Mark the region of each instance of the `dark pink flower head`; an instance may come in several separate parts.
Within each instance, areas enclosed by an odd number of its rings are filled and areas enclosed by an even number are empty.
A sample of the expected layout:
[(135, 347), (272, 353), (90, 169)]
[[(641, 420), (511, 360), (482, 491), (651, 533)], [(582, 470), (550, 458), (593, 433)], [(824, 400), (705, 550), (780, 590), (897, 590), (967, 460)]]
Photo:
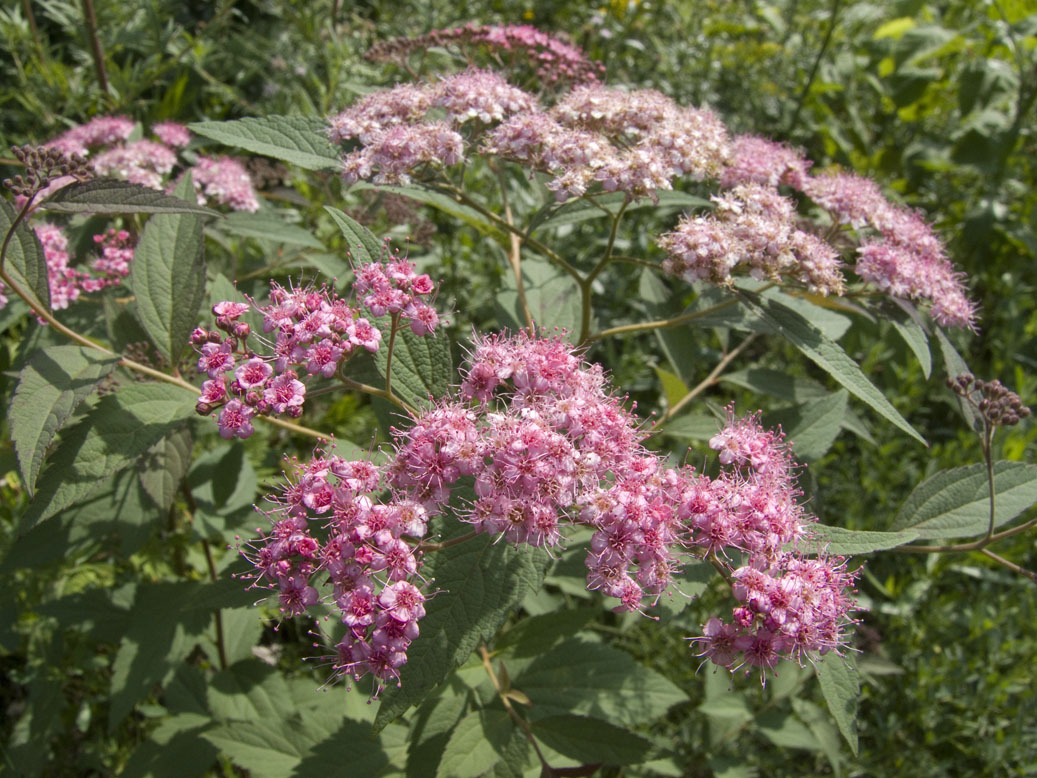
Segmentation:
[(261, 389), (265, 387), (267, 381), (273, 373), (273, 368), (265, 361), (258, 357), (253, 357), (236, 369), (235, 377), (239, 385), (245, 390), (254, 389)]
[(254, 409), (246, 405), (240, 399), (233, 399), (228, 402), (219, 415), (218, 419), (219, 435), (227, 440), (235, 437), (246, 438), (251, 436), (254, 431), (252, 421), (254, 414)]
[(233, 370), (235, 363), (235, 358), (232, 352), (232, 345), (228, 340), (221, 343), (205, 343), (199, 350), (200, 355), (197, 365), (198, 372), (206, 372), (210, 378), (217, 378), (221, 373)]
[(405, 581), (399, 581), (384, 588), (378, 599), (378, 603), (394, 620), (402, 622), (416, 621), (424, 617), (425, 611), (423, 605), (425, 598), (417, 587)]

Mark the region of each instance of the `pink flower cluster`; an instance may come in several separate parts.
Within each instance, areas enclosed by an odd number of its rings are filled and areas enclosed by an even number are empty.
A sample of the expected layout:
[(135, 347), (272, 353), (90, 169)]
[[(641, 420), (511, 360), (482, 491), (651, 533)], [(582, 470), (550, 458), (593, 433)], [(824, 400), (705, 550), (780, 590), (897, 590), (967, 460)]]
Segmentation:
[[(299, 375), (333, 378), (344, 362), (361, 350), (377, 352), (383, 336), (380, 329), (328, 286), (288, 288), (272, 281), (268, 305), (253, 304), (263, 318), (263, 332), (275, 334), (270, 354), (262, 356), (247, 348), (250, 326), (241, 318), (252, 306), (227, 300), (212, 307), (217, 330), (196, 329), (191, 338), (198, 354), (197, 370), (207, 375), (196, 409), (203, 416), (221, 407), (216, 423), (223, 438), (247, 438), (254, 432), (252, 422), (256, 415), (283, 415), (299, 418), (307, 390)], [(353, 292), (373, 317), (392, 316), (391, 328), (404, 323), (418, 336), (434, 333), (439, 321), (437, 310), (422, 300), (433, 295), (436, 286), (426, 274), (418, 275), (412, 262), (397, 255), (384, 262), (371, 262), (356, 269)]]
[(198, 193), (199, 205), (214, 202), (227, 206), (236, 211), (254, 212), (259, 210), (259, 201), (250, 178), (242, 163), (226, 156), (216, 159), (200, 156), (191, 170), (193, 183)]
[(857, 249), (858, 256), (854, 271), (864, 281), (873, 283), (881, 291), (892, 296), (917, 302), (929, 301), (931, 315), (941, 325), (974, 328), (976, 313), (975, 305), (968, 297), (964, 275), (954, 268), (940, 239), (920, 214), (908, 208), (891, 203), (872, 179), (848, 173), (808, 174), (811, 162), (798, 152), (784, 145), (754, 136), (739, 136), (734, 141), (732, 158), (721, 176), (721, 185), (730, 188), (745, 184), (756, 184), (773, 188), (783, 185), (799, 191), (828, 213), (837, 223), (848, 225), (866, 236)]
[[(333, 603), (347, 631), (337, 645), (333, 669), (336, 676), (360, 679), (369, 673), (376, 677), (378, 686), (399, 677), (399, 669), (407, 660), (407, 647), (419, 634), (418, 622), (425, 614), (424, 580), (420, 576), (421, 554), (414, 545), (426, 535), (427, 516), (421, 504), (393, 497), (379, 501), (384, 485), (381, 471), (368, 461), (350, 461), (318, 450), (307, 464), (295, 462), (285, 484), (270, 500), (274, 507), (266, 512), (273, 529), (243, 547), (242, 552), (254, 566), (252, 585), (278, 589), (280, 610), (288, 618), (300, 615), (319, 602)], [(329, 589), (322, 598), (318, 588), (325, 580)], [(313, 525), (323, 528), (317, 535), (310, 530)]]
[(495, 59), (508, 58), (514, 65), (518, 56), (524, 58), (535, 69), (537, 77), (543, 84), (550, 85), (560, 82), (581, 83), (597, 81), (604, 71), (604, 65), (588, 59), (580, 49), (548, 35), (529, 25), (477, 25), (471, 23), (458, 28), (433, 31), (425, 35), (409, 38), (399, 38), (377, 44), (364, 55), (372, 61), (392, 61), (404, 63), (413, 51), (455, 45), (466, 48), (483, 46), (488, 49)]
[[(63, 310), (78, 299), (83, 292), (92, 293), (120, 283), (129, 274), (129, 265), (132, 260), (135, 242), (126, 230), (111, 230), (107, 233), (95, 235), (93, 239), (101, 250), (101, 255), (95, 258), (91, 265), (92, 273), (69, 266), (71, 258), (68, 249), (68, 239), (61, 227), (45, 222), (39, 222), (32, 226), (42, 247), (47, 271), (52, 310)], [(2, 293), (4, 287), (0, 283), (0, 310), (6, 306), (7, 298)]]
[[(410, 183), (413, 172), (427, 166), (452, 165), (464, 158), (465, 141), (459, 130), (474, 119), (474, 133), (488, 127), (481, 150), (548, 172), (554, 177), (548, 185), (560, 200), (584, 194), (593, 184), (605, 191), (625, 191), (631, 198), (652, 197), (657, 189), (672, 189), (672, 178), (687, 175), (699, 180), (718, 175), (728, 155), (725, 126), (709, 111), (682, 107), (654, 90), (627, 92), (598, 85), (579, 87), (548, 111), (533, 96), (508, 84), (502, 77), (489, 71), (469, 70), (425, 87), (406, 85), (370, 94), (330, 120), (329, 136), (338, 143), (357, 138), (362, 146), (343, 157), (343, 174), (348, 182), (371, 178), (377, 183)], [(423, 118), (435, 108), (446, 112), (447, 123)]]
[(657, 242), (668, 254), (662, 265), (664, 269), (691, 282), (702, 279), (718, 284), (731, 284), (735, 270), (744, 265), (752, 278), (779, 280), (785, 275), (807, 285), (812, 292), (823, 294), (843, 294), (844, 284), (838, 252), (817, 236), (796, 228), (794, 204), (774, 189), (760, 184), (740, 184), (721, 195), (712, 197), (716, 205), (716, 215), (683, 217), (675, 231), (661, 236)]
[(653, 196), (657, 189), (672, 189), (672, 178), (688, 175), (697, 181), (716, 176), (728, 155), (727, 131), (716, 116), (707, 110), (682, 107), (653, 89), (628, 92), (599, 85), (577, 87), (550, 111), (519, 115), (492, 130), (484, 145), (484, 150), (550, 173), (555, 178), (547, 185), (560, 200), (582, 195), (596, 182), (605, 191), (623, 191), (633, 198)]
[(228, 157), (216, 159), (200, 156), (192, 166), (180, 161), (177, 150), (185, 148), (191, 141), (191, 134), (185, 126), (174, 122), (160, 122), (152, 126), (151, 131), (158, 141), (144, 139), (127, 142), (136, 125), (128, 117), (99, 117), (73, 128), (46, 144), (48, 148), (55, 148), (69, 155), (74, 153), (88, 158), (90, 166), (97, 175), (115, 177), (155, 189), (171, 191), (175, 185), (171, 175), (175, 168), (190, 169), (200, 204), (215, 202), (235, 210), (255, 212), (260, 206), (251, 178), (241, 163)]
[[(312, 576), (325, 569), (349, 632), (339, 648), (336, 670), (371, 672), (381, 679), (394, 678), (417, 627), (382, 638), (379, 625), (401, 629), (424, 598), (419, 589), (398, 584), (416, 575), (420, 560), (399, 534), (422, 538), (429, 518), (446, 514), (515, 544), (554, 548), (565, 543), (564, 528), (581, 524), (594, 529), (586, 559), (588, 587), (618, 600), (617, 611), (644, 610), (671, 588), (674, 574), (688, 561), (709, 559), (725, 568), (737, 602), (733, 626), (712, 618), (697, 641), (701, 654), (730, 667), (741, 654), (743, 664), (772, 668), (780, 655), (799, 660), (842, 647), (854, 602), (849, 592), (854, 579), (839, 558), (805, 556), (800, 549), (808, 520), (797, 501), (792, 459), (781, 433), (761, 429), (756, 415), (737, 420), (730, 408), (728, 423), (709, 443), (720, 451), (721, 473), (712, 479), (689, 467), (675, 468), (642, 446), (645, 435), (636, 417), (613, 395), (600, 366), (586, 364), (563, 339), (524, 334), (479, 336), (464, 369), (460, 391), (420, 413), (407, 429), (393, 429), (394, 454), (383, 467), (319, 456), (299, 467), (274, 500), (274, 531), (253, 542), (250, 555), (257, 568), (256, 578), (280, 587), (282, 611), (293, 616), (319, 600)], [(308, 534), (306, 520), (330, 512), (329, 540), (323, 547)], [(394, 609), (402, 592), (406, 610), (390, 624), (379, 609)], [(452, 491), (470, 484), (475, 496), (459, 500)], [(387, 488), (381, 504), (372, 496)], [(376, 586), (371, 570), (383, 574)]]

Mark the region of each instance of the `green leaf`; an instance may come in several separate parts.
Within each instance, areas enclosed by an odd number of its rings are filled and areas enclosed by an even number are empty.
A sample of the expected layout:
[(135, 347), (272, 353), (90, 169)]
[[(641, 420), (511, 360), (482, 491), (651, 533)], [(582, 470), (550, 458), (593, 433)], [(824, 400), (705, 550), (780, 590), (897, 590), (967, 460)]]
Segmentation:
[[(361, 776), (377, 776), (386, 774), (386, 769), (391, 767), (387, 738), (385, 734), (379, 739), (372, 737), (370, 724), (347, 720), (341, 722), (339, 728), (322, 740), (310, 747), (309, 752), (294, 769), (293, 778), (311, 778), (315, 776), (334, 776), (338, 775)], [(391, 775), (399, 775), (399, 772), (393, 771)]]
[(369, 230), (340, 210), (331, 206), (325, 206), (324, 209), (333, 219), (346, 240), (348, 248), (354, 258), (358, 263), (365, 264), (378, 261), (383, 251), (383, 243)]
[[(489, 640), (501, 627), (512, 610), (541, 585), (550, 558), (542, 549), (517, 549), (486, 536), (482, 535), (429, 555), (423, 574), (435, 583), (438, 593), (425, 603), (426, 615), (421, 624), (421, 639), (413, 642), (409, 648), (407, 664), (401, 669), (401, 687), (385, 689), (375, 722), (376, 728), (381, 728), (419, 702), (444, 680), (454, 668), (464, 663), (480, 641)], [(451, 520), (438, 528), (445, 540), (465, 534), (466, 526)]]
[(229, 515), (252, 506), (258, 486), (257, 476), (243, 445), (239, 440), (217, 446), (197, 457), (190, 469), (188, 480), (192, 496), (201, 510), (208, 514)]
[(190, 596), (199, 588), (195, 582), (163, 582), (138, 586), (128, 621), (128, 628), (113, 662), (108, 721), (109, 731), (113, 731), (138, 701), (146, 695), (154, 685), (171, 676), (177, 665), (193, 650), (198, 638), (212, 619), (211, 612), (188, 607)]
[(249, 304), (251, 308), (242, 315), (241, 320), (249, 324), (250, 332), (248, 343), (252, 348), (259, 349), (259, 344), (257, 340), (263, 333), (263, 316), (250, 303), (243, 293), (222, 273), (217, 273), (210, 283), (207, 301), (209, 312), (219, 302), (228, 301)]
[(215, 717), (222, 719), (250, 721), (275, 720), (295, 710), (289, 687), (283, 676), (275, 669), (254, 658), (246, 658), (213, 675), (206, 692), (207, 702)]
[(932, 359), (927, 336), (912, 306), (904, 301), (894, 299), (891, 304), (883, 307), (883, 311), (907, 346), (911, 349), (918, 361), (926, 379), (930, 379), (932, 368)]
[(533, 702), (529, 714), (532, 721), (555, 715), (577, 714), (600, 716), (623, 726), (632, 726), (654, 720), (678, 703), (687, 701), (687, 695), (662, 675), (638, 663), (628, 654), (608, 646), (572, 638), (535, 660), (514, 678), (513, 687), (525, 693)]
[[(7, 248), (2, 268), (20, 288), (29, 296), (31, 305), (38, 310), (50, 311), (50, 297), (48, 273), (43, 249), (35, 233), (23, 219), (14, 231)], [(0, 197), (0, 240), (8, 233), (17, 215), (8, 201)], [(12, 289), (7, 296), (14, 298), (15, 294)]]
[[(564, 329), (571, 340), (579, 336), (581, 317), (581, 301), (579, 289), (572, 277), (545, 260), (537, 258), (524, 258), (521, 264), (526, 301), (535, 324), (542, 329)], [(504, 278), (502, 288), (497, 297), (498, 310), (507, 325), (514, 330), (524, 328), (526, 324), (519, 300), (514, 274), (509, 272)]]
[[(948, 378), (954, 379), (963, 374), (971, 374), (971, 370), (943, 332), (941, 328), (935, 326), (935, 332), (940, 348)], [(983, 432), (985, 424), (979, 411), (959, 395), (954, 395), (961, 413), (964, 418), (974, 431)]]
[(340, 154), (327, 138), (325, 120), (311, 117), (271, 115), (259, 118), (249, 117), (237, 120), (221, 122), (212, 121), (192, 123), (188, 127), (191, 131), (229, 146), (240, 148), (287, 162), (309, 170), (337, 170), (341, 167)]
[(114, 394), (103, 397), (83, 420), (64, 434), (40, 479), (36, 496), (23, 517), (26, 526), (32, 526), (87, 497), (102, 487), (109, 476), (127, 467), (178, 424), (193, 414), (195, 395), (176, 386), (161, 383), (127, 385)]
[(810, 729), (792, 713), (779, 711), (768, 711), (757, 717), (755, 724), (758, 731), (773, 744), (780, 747), (814, 751), (820, 751), (820, 744)]
[(417, 187), (391, 186), (379, 186), (363, 182), (357, 182), (351, 187), (351, 191), (362, 191), (375, 190), (386, 193), (399, 195), (428, 205), (454, 218), (462, 221), (503, 244), (507, 239), (502, 230), (484, 215), (474, 208), (458, 202), (449, 196)]
[(473, 712), (462, 718), (453, 731), (447, 743), (436, 774), (437, 778), (475, 778), (486, 773), (501, 759), (504, 747), (515, 725), (504, 710), (486, 709)]
[(676, 405), (683, 397), (689, 393), (690, 389), (679, 376), (661, 368), (655, 366), (655, 372), (661, 383), (668, 408)]
[(159, 509), (164, 510), (169, 508), (181, 486), (181, 482), (190, 464), (192, 443), (190, 431), (186, 424), (172, 431), (147, 451), (139, 466), (140, 471), (139, 475), (141, 486)]
[(518, 657), (529, 657), (536, 656), (546, 651), (562, 640), (571, 637), (580, 630), (600, 612), (598, 608), (566, 608), (523, 619), (503, 633), (495, 640), (494, 647), (497, 652), (507, 650), (510, 655)]
[(796, 312), (777, 301), (764, 299), (750, 292), (743, 292), (743, 298), (751, 311), (783, 336), (812, 361), (827, 372), (851, 393), (863, 401), (881, 415), (924, 445), (928, 445), (924, 439), (889, 402), (885, 397), (864, 375), (860, 368), (839, 345), (827, 337), (813, 325)]
[(824, 397), (809, 401), (801, 406), (787, 411), (768, 414), (765, 418), (765, 425), (770, 426), (776, 422), (781, 423), (793, 445), (792, 452), (797, 460), (805, 462), (816, 461), (828, 451), (838, 434), (847, 408), (848, 394), (844, 389)]
[(586, 764), (629, 765), (644, 761), (652, 747), (651, 743), (638, 735), (599, 719), (569, 715), (559, 715), (537, 720), (531, 727), (534, 736), (551, 748), (564, 755)]
[(18, 455), (19, 465), (27, 491), (32, 494), (47, 450), (57, 433), (65, 424), (82, 401), (94, 391), (99, 381), (111, 372), (119, 361), (118, 356), (79, 346), (60, 345), (46, 348), (34, 353), (21, 373), (9, 409), (10, 434)]
[[(196, 323), (199, 309), (204, 298), (206, 273), (203, 255), (202, 219), (194, 214), (158, 214), (148, 220), (135, 251), (130, 276), (130, 283), (135, 295), (137, 316), (161, 355), (172, 365), (176, 364)], [(186, 175), (175, 190), (179, 196), (188, 196), (193, 190), (190, 175)]]
[(245, 237), (266, 240), (276, 243), (288, 244), (323, 250), (325, 246), (307, 230), (294, 224), (288, 223), (271, 211), (257, 213), (237, 212), (229, 214), (219, 226), (224, 230), (233, 234)]
[[(532, 218), (529, 229), (530, 235), (534, 230), (574, 224), (608, 216), (606, 210), (614, 215), (626, 200), (625, 193), (616, 192), (593, 197), (594, 203), (588, 202), (588, 198), (577, 199), (559, 206), (552, 203), (544, 208)], [(679, 191), (660, 190), (655, 192), (656, 202), (645, 198), (629, 204), (624, 213), (643, 208), (658, 210), (712, 208), (713, 204), (708, 200)]]
[[(967, 537), (986, 533), (990, 520), (989, 485), (985, 464), (976, 464), (944, 470), (925, 480), (914, 489), (898, 512), (893, 525), (894, 530), (909, 528), (917, 532), (920, 538), (948, 538)], [(1009, 522), (1037, 502), (1037, 465), (1010, 461), (994, 462), (995, 508), (995, 528)]]
[(856, 531), (819, 524), (811, 524), (808, 531), (818, 537), (829, 553), (846, 556), (870, 553), (874, 551), (895, 548), (915, 540), (919, 536), (915, 530), (903, 530), (898, 532)]
[[(442, 397), (448, 390), (454, 375), (448, 340), (445, 332), (416, 336), (407, 325), (403, 324), (399, 328), (394, 341), (391, 370), (392, 391), (413, 408), (427, 405), (430, 397)], [(388, 364), (388, 336), (384, 328), (380, 349), (374, 354), (378, 373), (384, 381)]]
[(169, 195), (142, 185), (114, 179), (95, 179), (84, 182), (77, 182), (58, 190), (41, 204), (40, 208), (62, 213), (116, 214), (137, 213), (157, 214), (162, 213), (190, 213), (211, 216), (220, 216), (220, 212), (198, 205), (192, 191), (176, 196)]
[(263, 720), (230, 722), (204, 732), (202, 736), (236, 765), (246, 770), (254, 778), (283, 778), (292, 774), (304, 757), (309, 754), (308, 744), (301, 737), (302, 724), (292, 720), (286, 721), (276, 718)]
[(855, 756), (858, 754), (857, 713), (860, 690), (859, 678), (852, 659), (831, 652), (819, 661), (811, 663), (819, 680), (822, 692), (829, 709), (839, 729)]
[(716, 435), (720, 429), (717, 419), (712, 416), (701, 414), (685, 414), (672, 419), (666, 422), (662, 429), (663, 433), (672, 437), (683, 440), (708, 440)]

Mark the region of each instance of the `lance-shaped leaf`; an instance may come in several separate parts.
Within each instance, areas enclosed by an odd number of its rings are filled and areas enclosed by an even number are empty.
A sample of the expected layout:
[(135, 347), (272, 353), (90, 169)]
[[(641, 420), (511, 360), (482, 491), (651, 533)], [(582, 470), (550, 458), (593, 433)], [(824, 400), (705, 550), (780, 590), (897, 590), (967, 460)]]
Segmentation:
[(929, 346), (928, 337), (920, 322), (917, 312), (910, 303), (894, 298), (881, 309), (897, 331), (900, 336), (917, 358), (926, 379), (930, 377), (932, 369), (932, 358)]
[(70, 345), (58, 345), (43, 349), (33, 354), (25, 368), (21, 371), (9, 411), (12, 438), (17, 452), (19, 465), (27, 491), (32, 495), (48, 446), (82, 401), (93, 392), (98, 382), (113, 370), (120, 358), (92, 349)]
[[(941, 329), (937, 327), (935, 332), (943, 359), (948, 379), (954, 379), (963, 374), (972, 374), (968, 366)], [(980, 413), (977, 409), (962, 397), (955, 395), (960, 411), (975, 432), (982, 432), (984, 428), (984, 422)]]
[[(947, 538), (968, 537), (981, 534), (988, 530), (990, 521), (989, 483), (985, 464), (976, 464), (942, 471), (925, 480), (914, 489), (898, 512), (893, 525), (894, 530), (911, 528), (922, 538)], [(994, 462), (995, 528), (1009, 522), (1037, 501), (1037, 465), (1010, 461)]]
[[(202, 219), (195, 214), (157, 214), (147, 221), (135, 253), (131, 268), (130, 283), (135, 295), (137, 316), (161, 355), (171, 364), (176, 363), (196, 323), (199, 307), (204, 297), (206, 276), (203, 254)], [(184, 198), (194, 192), (189, 174), (177, 185), (176, 194)]]
[[(438, 593), (425, 603), (426, 615), (420, 622), (421, 638), (410, 645), (407, 664), (402, 667), (400, 688), (390, 687), (382, 693), (382, 701), (375, 722), (375, 728), (381, 728), (419, 702), (447, 677), (454, 668), (462, 664), (481, 641), (487, 640), (499, 630), (512, 610), (541, 585), (550, 558), (540, 549), (516, 549), (505, 543), (495, 543), (487, 536), (479, 536), (429, 555), (422, 575), (435, 582)], [(444, 539), (461, 536), (467, 527), (453, 519), (443, 530)]]
[(356, 261), (363, 264), (377, 261), (382, 254), (383, 244), (372, 232), (340, 210), (331, 206), (325, 206), (324, 209), (333, 219), (346, 240), (348, 249)]
[[(426, 406), (430, 397), (440, 397), (446, 393), (453, 374), (451, 355), (446, 335), (442, 332), (420, 336), (414, 335), (407, 324), (402, 324), (396, 335), (393, 345), (392, 364), (388, 364), (388, 340), (387, 327), (383, 326), (383, 337), (380, 348), (374, 355), (379, 375), (384, 381), (387, 365), (391, 370), (391, 383), (393, 392), (412, 407)], [(384, 318), (378, 321), (384, 325), (388, 320)]]
[(178, 196), (169, 195), (142, 185), (114, 179), (95, 179), (84, 182), (77, 182), (58, 190), (40, 205), (42, 209), (63, 213), (120, 214), (131, 213), (157, 214), (162, 213), (191, 213), (210, 216), (221, 216), (218, 212), (198, 204), (192, 192), (188, 194), (189, 200), (182, 195)]
[(114, 394), (103, 397), (84, 419), (65, 433), (39, 480), (37, 494), (27, 509), (23, 521), (29, 527), (84, 499), (102, 487), (109, 476), (127, 467), (178, 424), (193, 414), (196, 396), (178, 387), (162, 383), (128, 385)]
[[(11, 278), (30, 298), (29, 303), (40, 310), (50, 310), (50, 298), (48, 274), (43, 248), (34, 232), (22, 220), (14, 231), (7, 247), (3, 268)], [(0, 239), (8, 233), (17, 215), (6, 199), (0, 198)]]
[[(573, 200), (561, 205), (551, 203), (545, 206), (532, 217), (528, 231), (531, 235), (534, 230), (571, 224), (606, 217), (610, 213), (615, 215), (620, 207), (627, 201), (627, 194), (619, 192)], [(625, 213), (643, 208), (650, 208), (656, 213), (677, 209), (711, 209), (715, 206), (708, 200), (679, 191), (656, 190), (653, 199), (644, 199), (626, 204)]]
[(782, 425), (793, 445), (792, 452), (797, 460), (807, 462), (816, 461), (828, 451), (839, 432), (846, 412), (848, 395), (845, 390), (840, 390), (832, 394), (806, 402), (800, 407), (768, 414), (764, 419), (765, 426), (773, 426), (776, 422)]
[[(550, 329), (557, 328), (565, 330), (571, 340), (578, 337), (581, 319), (581, 302), (580, 291), (573, 278), (545, 260), (530, 258), (523, 260), (521, 267), (527, 304), (534, 321), (539, 328)], [(498, 312), (505, 318), (512, 329), (517, 330), (527, 326), (520, 304), (514, 274), (509, 272), (504, 278), (503, 287), (497, 298)]]
[(750, 310), (784, 337), (805, 355), (834, 378), (851, 393), (899, 428), (923, 444), (928, 445), (924, 439), (889, 402), (885, 397), (865, 376), (858, 365), (850, 358), (842, 348), (799, 314), (776, 300), (763, 298), (751, 292), (742, 292), (743, 299)]
[(811, 663), (818, 677), (822, 691), (831, 713), (854, 755), (858, 754), (858, 738), (856, 721), (860, 688), (858, 675), (851, 658), (838, 655), (831, 651), (820, 661)]
[(225, 145), (243, 149), (287, 162), (309, 170), (327, 170), (338, 169), (341, 165), (339, 153), (327, 138), (327, 123), (321, 119), (309, 117), (273, 115), (259, 118), (249, 117), (237, 120), (221, 122), (199, 122), (188, 125), (191, 131), (219, 142)]

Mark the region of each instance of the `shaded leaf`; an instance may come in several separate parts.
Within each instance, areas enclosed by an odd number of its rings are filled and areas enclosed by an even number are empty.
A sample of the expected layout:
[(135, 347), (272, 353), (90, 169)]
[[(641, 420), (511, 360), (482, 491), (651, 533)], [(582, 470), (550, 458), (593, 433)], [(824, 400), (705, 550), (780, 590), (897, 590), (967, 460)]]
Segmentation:
[[(11, 278), (30, 298), (30, 304), (36, 309), (50, 311), (50, 297), (48, 273), (43, 248), (35, 233), (23, 219), (14, 231), (6, 250), (3, 265), (3, 269)], [(6, 235), (17, 217), (16, 213), (6, 198), (0, 198), (0, 238)], [(15, 295), (12, 289), (9, 295), (12, 299)]]
[[(581, 317), (581, 302), (579, 288), (571, 277), (547, 261), (536, 258), (524, 258), (521, 264), (523, 283), (527, 304), (536, 325), (544, 329), (558, 328), (566, 331), (570, 340), (579, 336)], [(498, 310), (510, 328), (516, 331), (526, 326), (525, 318), (520, 305), (514, 274), (509, 272), (503, 280), (503, 286), (496, 299)]]
[[(541, 585), (549, 559), (542, 549), (516, 549), (505, 543), (494, 543), (492, 538), (481, 536), (439, 551), (427, 559), (424, 575), (435, 580), (438, 594), (426, 603), (426, 615), (421, 624), (421, 640), (415, 640), (409, 648), (408, 661), (401, 671), (401, 688), (389, 687), (383, 694), (375, 725), (380, 728), (419, 702), (444, 680), (453, 669), (462, 664), (481, 641), (490, 639), (500, 628), (512, 610)], [(446, 539), (464, 534), (466, 527), (457, 521), (436, 527)]]
[(793, 445), (792, 452), (795, 458), (800, 461), (809, 462), (817, 460), (828, 451), (838, 434), (847, 408), (848, 393), (844, 390), (839, 391), (824, 397), (809, 401), (798, 408), (765, 415), (764, 426), (771, 426), (776, 422), (781, 423)]
[(140, 464), (140, 482), (145, 491), (161, 510), (168, 509), (180, 488), (181, 482), (189, 466), (192, 450), (192, 442), (189, 428), (185, 425), (172, 431), (148, 450)]
[(535, 660), (514, 678), (513, 686), (526, 694), (533, 702), (529, 717), (535, 720), (555, 715), (578, 714), (598, 716), (621, 725), (630, 726), (650, 721), (664, 714), (671, 706), (687, 700), (687, 695), (662, 675), (636, 662), (629, 654), (607, 646), (574, 638), (565, 642)]
[(884, 306), (883, 311), (905, 343), (914, 354), (920, 365), (926, 379), (930, 379), (932, 368), (932, 359), (927, 336), (917, 317), (917, 313), (909, 303), (894, 298), (890, 304)]
[(588, 764), (629, 765), (644, 761), (652, 746), (650, 742), (631, 732), (599, 719), (580, 716), (562, 715), (548, 717), (534, 722), (531, 728), (536, 738), (561, 754)]
[(351, 186), (351, 191), (362, 191), (373, 190), (402, 196), (429, 205), (446, 214), (465, 223), (503, 243), (506, 239), (503, 231), (488, 218), (477, 210), (467, 205), (458, 202), (448, 195), (416, 187), (402, 186), (380, 186), (364, 182), (357, 182)]
[(44, 209), (64, 213), (116, 214), (137, 213), (155, 214), (160, 213), (190, 213), (211, 216), (220, 216), (219, 212), (199, 205), (192, 192), (182, 192), (176, 197), (142, 185), (114, 179), (94, 179), (89, 181), (73, 183), (58, 190), (39, 206)]
[(95, 390), (97, 383), (112, 371), (119, 361), (118, 356), (79, 346), (59, 345), (36, 351), (20, 374), (9, 411), (10, 434), (18, 455), (18, 460), (26, 488), (31, 495), (48, 447), (82, 401)]
[(128, 466), (178, 424), (193, 414), (195, 395), (170, 384), (149, 383), (125, 386), (116, 393), (103, 397), (84, 419), (65, 433), (50, 460), (50, 464), (40, 477), (36, 496), (23, 517), (26, 526), (31, 526), (82, 500), (102, 487), (109, 476)]

